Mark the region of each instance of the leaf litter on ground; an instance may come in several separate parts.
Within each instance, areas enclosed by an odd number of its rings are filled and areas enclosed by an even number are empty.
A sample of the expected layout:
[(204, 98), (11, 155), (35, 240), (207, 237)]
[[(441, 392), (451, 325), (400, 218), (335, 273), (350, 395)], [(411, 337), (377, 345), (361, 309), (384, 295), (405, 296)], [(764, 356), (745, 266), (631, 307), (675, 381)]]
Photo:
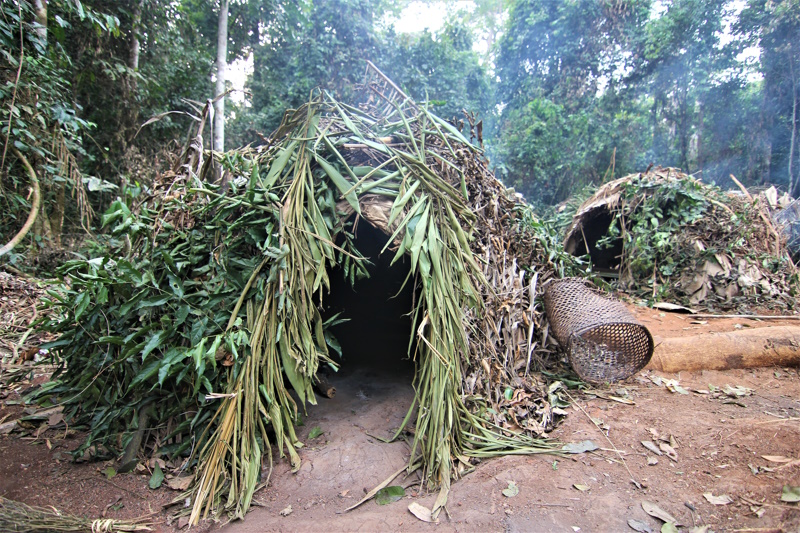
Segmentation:
[(644, 499), (641, 503), (642, 509), (648, 514), (665, 522), (669, 523), (678, 524), (677, 519), (672, 515), (658, 506), (658, 505), (652, 502)]
[(375, 500), (378, 505), (386, 505), (398, 501), (404, 497), (405, 497), (405, 489), (400, 486), (388, 486), (379, 490), (375, 496)]
[(702, 494), (706, 500), (713, 505), (727, 505), (735, 501), (731, 497), (725, 494), (717, 496), (714, 496), (712, 492), (707, 492)]
[(507, 488), (503, 489), (502, 492), (503, 495), (510, 498), (517, 496), (519, 492), (519, 488), (514, 481), (509, 481)]
[(566, 452), (570, 454), (578, 454), (598, 450), (599, 446), (591, 440), (584, 440), (584, 441), (569, 443), (564, 445), (561, 449)]
[(783, 486), (781, 497), (781, 501), (792, 503), (800, 502), (800, 486), (791, 486), (787, 484)]
[(421, 505), (416, 502), (412, 502), (408, 507), (409, 512), (410, 512), (417, 518), (422, 521), (430, 523), (438, 523), (438, 520), (432, 518), (431, 510)]
[(152, 489), (157, 489), (161, 486), (163, 481), (165, 477), (163, 472), (161, 468), (158, 463), (156, 463), (153, 472), (149, 481), (148, 486)]

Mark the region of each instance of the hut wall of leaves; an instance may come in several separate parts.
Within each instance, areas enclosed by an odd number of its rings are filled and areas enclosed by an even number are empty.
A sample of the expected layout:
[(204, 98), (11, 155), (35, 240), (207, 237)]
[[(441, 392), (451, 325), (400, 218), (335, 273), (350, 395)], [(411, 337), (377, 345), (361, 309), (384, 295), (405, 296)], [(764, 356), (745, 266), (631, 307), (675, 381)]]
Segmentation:
[(50, 346), (61, 357), (61, 373), (39, 393), (39, 399), (64, 402), (67, 417), (90, 428), (79, 454), (124, 455), (122, 468), (135, 466), (137, 453), (169, 457), (178, 470), (194, 467), (192, 524), (218, 508), (240, 517), (247, 511), (254, 491), (266, 481), (260, 477), (263, 454), (272, 462), (272, 447), (299, 468), (298, 439), (294, 429), (301, 408), (284, 385), (284, 375), (302, 404), (316, 404), (312, 386), (322, 364), (337, 368), (336, 346), (320, 313), (330, 282), (331, 267), (339, 264), (352, 282), (367, 271), (350, 229), (358, 216), (387, 233), (386, 251), (410, 261), (409, 283), (415, 284), (419, 295), (412, 311), (415, 340), (415, 399), (404, 424), (416, 413), (414, 440), (408, 469), (420, 468), (428, 489), (439, 491), (433, 516), (445, 505), (451, 481), (470, 469), (470, 459), (506, 453), (539, 453), (553, 450), (541, 437), (558, 418), (558, 398), (535, 371), (550, 354), (543, 314), (535, 296), (547, 277), (574, 273), (580, 264), (560, 250), (555, 232), (538, 221), (493, 177), (476, 147), (455, 127), (414, 102), (370, 64), (358, 102), (351, 106), (317, 91), (301, 109), (290, 110), (267, 144), (219, 154), (201, 150), (205, 114), (172, 173), (159, 177), (150, 192), (131, 205), (118, 200), (102, 218), (113, 238), (102, 255), (67, 262), (61, 272), (68, 284), (50, 292), (52, 305), (61, 312), (43, 325), (60, 336)]

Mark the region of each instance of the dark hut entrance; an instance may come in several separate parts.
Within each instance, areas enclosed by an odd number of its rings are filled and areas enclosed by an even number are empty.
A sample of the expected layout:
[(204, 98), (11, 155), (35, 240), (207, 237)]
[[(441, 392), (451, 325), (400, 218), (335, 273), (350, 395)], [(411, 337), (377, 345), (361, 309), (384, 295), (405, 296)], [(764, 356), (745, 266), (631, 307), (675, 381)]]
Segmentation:
[(358, 369), (369, 374), (386, 374), (408, 383), (414, 378), (414, 364), (407, 353), (411, 335), (411, 313), (413, 302), (413, 280), (402, 286), (409, 272), (408, 261), (401, 260), (390, 266), (394, 254), (390, 251), (380, 254), (389, 237), (362, 218), (355, 229), (355, 244), (357, 249), (374, 264), (368, 266), (369, 278), (357, 279), (354, 287), (345, 278), (343, 269), (339, 266), (330, 273), (331, 290), (324, 302), (323, 318), (327, 319), (337, 313), (348, 321), (330, 328), (342, 347), (341, 366), (338, 375), (344, 377)]
[(593, 271), (605, 277), (618, 277), (623, 249), (623, 242), (621, 238), (614, 239), (609, 245), (601, 246), (597, 243), (607, 234), (614, 219), (613, 213), (606, 209), (601, 207), (585, 213), (576, 229), (574, 224), (565, 243), (565, 250), (575, 256), (581, 256), (589, 254)]

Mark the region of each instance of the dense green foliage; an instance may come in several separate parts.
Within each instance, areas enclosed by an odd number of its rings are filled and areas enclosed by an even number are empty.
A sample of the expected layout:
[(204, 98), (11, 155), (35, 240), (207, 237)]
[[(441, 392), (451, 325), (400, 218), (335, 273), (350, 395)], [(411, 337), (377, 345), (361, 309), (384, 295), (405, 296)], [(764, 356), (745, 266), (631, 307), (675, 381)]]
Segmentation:
[[(345, 99), (363, 79), (365, 58), (371, 60), (413, 98), (430, 102), (441, 116), (462, 120), (464, 110), (484, 120), (483, 136), (499, 177), (540, 206), (562, 201), (582, 187), (610, 176), (642, 170), (651, 163), (676, 167), (726, 187), (731, 173), (748, 185), (771, 183), (796, 190), (800, 181), (800, 105), (800, 2), (796, 0), (735, 2), (727, 0), (620, 1), (478, 0), (472, 7), (442, 2), (448, 17), (441, 29), (399, 34), (391, 25), (410, 3), (403, 0), (335, 0), (329, 1), (237, 0), (230, 3), (228, 62), (250, 58), (254, 68), (228, 114), (230, 146), (259, 142), (278, 126), (284, 110), (300, 106), (316, 86)], [(29, 207), (27, 178), (5, 145), (18, 146), (31, 157), (44, 186), (43, 215), (33, 234), (37, 243), (58, 243), (82, 224), (89, 229), (118, 193), (114, 188), (148, 183), (165, 168), (165, 152), (175, 152), (192, 118), (212, 95), (218, 3), (214, 0), (53, 0), (48, 3), (46, 25), (37, 25), (33, 1), (3, 2), (0, 113), (4, 139), (1, 206), (8, 215), (0, 226), (0, 236), (9, 237), (20, 225)], [(148, 117), (162, 117), (141, 129)]]
[(751, 1), (739, 14), (736, 3), (726, 1), (676, 0), (669, 2), (556, 2), (521, 0), (514, 3), (506, 32), (500, 42), (497, 63), (499, 101), (506, 105), (494, 140), (505, 179), (528, 195), (536, 204), (561, 201), (587, 183), (598, 183), (606, 168), (614, 168), (618, 175), (643, 170), (650, 163), (677, 167), (723, 185), (729, 184), (728, 175), (733, 173), (749, 184), (775, 183), (787, 188), (798, 181), (796, 105), (800, 90), (796, 73), (800, 68), (800, 54), (796, 37), (800, 22), (800, 5), (797, 1), (769, 2)]

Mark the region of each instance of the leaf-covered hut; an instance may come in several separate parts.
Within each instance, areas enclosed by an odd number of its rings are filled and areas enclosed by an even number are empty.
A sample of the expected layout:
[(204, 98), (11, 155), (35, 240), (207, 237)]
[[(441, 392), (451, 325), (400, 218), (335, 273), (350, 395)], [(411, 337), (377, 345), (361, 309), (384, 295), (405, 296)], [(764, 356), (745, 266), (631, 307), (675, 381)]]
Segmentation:
[(353, 225), (360, 219), (384, 231), (387, 252), (408, 263), (416, 298), (412, 309), (415, 400), (404, 423), (416, 416), (409, 469), (420, 468), (427, 487), (439, 491), (433, 516), (445, 505), (451, 481), (470, 468), (471, 459), (507, 453), (537, 453), (552, 450), (540, 437), (553, 426), (559, 407), (536, 371), (550, 353), (542, 309), (535, 299), (544, 280), (577, 264), (561, 250), (554, 237), (488, 170), (480, 151), (456, 128), (409, 98), (370, 64), (356, 105), (339, 102), (326, 93), (315, 92), (305, 106), (289, 112), (265, 145), (216, 154), (202, 151), (203, 121), (172, 173), (161, 176), (133, 208), (117, 201), (103, 218), (113, 237), (108, 253), (67, 263), (62, 271), (70, 286), (51, 295), (62, 316), (47, 325), (61, 336), (52, 345), (62, 359), (62, 372), (41, 394), (66, 402), (65, 415), (91, 428), (81, 451), (125, 453), (122, 467), (130, 466), (139, 450), (172, 458), (181, 468), (194, 467), (192, 523), (220, 505), (235, 516), (243, 516), (259, 483), (263, 454), (272, 462), (271, 447), (299, 468), (295, 428), (300, 408), (316, 402), (313, 386), (321, 366), (336, 368), (340, 362), (330, 348), (337, 347), (321, 314), (334, 265), (352, 282), (366, 274), (365, 261), (355, 244)]
[(797, 291), (798, 272), (785, 246), (786, 237), (780, 225), (773, 222), (773, 214), (779, 203), (763, 194), (753, 196), (748, 191), (725, 192), (672, 168), (655, 167), (646, 172), (628, 175), (603, 185), (577, 209), (565, 238), (565, 251), (579, 256), (589, 254), (595, 271), (617, 274), (621, 289), (652, 299), (679, 301), (685, 304), (721, 309), (794, 308)]

